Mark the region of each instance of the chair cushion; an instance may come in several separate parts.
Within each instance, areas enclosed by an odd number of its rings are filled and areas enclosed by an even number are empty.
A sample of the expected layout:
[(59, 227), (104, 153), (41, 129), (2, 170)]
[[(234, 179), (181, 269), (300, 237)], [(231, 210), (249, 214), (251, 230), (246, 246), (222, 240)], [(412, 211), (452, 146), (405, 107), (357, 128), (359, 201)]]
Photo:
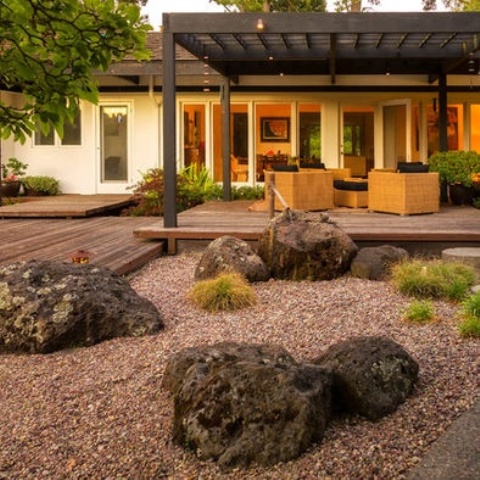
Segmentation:
[(300, 168), (304, 168), (321, 169), (326, 169), (325, 166), (325, 164), (321, 162), (313, 162), (301, 161), (300, 164)]
[(355, 191), (367, 191), (368, 189), (368, 182), (364, 181), (361, 182), (359, 181), (337, 180), (334, 180), (334, 188), (338, 190)]
[(399, 162), (397, 166), (398, 168), (398, 172), (401, 173), (428, 173), (429, 171), (429, 166), (428, 164), (424, 164), (421, 162)]
[(298, 172), (298, 166), (296, 165), (273, 165), (272, 167), (273, 171), (284, 172)]

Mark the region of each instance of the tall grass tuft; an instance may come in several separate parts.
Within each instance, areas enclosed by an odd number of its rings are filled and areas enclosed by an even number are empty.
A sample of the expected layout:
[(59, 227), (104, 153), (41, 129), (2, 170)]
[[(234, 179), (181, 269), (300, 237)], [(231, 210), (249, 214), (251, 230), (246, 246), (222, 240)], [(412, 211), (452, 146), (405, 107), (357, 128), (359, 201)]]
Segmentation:
[(418, 298), (427, 298), (446, 299), (454, 302), (458, 302), (464, 299), (468, 294), (470, 288), (474, 283), (476, 279), (476, 275), (474, 269), (467, 265), (457, 262), (446, 262), (439, 260), (412, 259), (394, 265), (392, 269), (392, 283), (401, 293)]
[(428, 299), (424, 299), (422, 300), (415, 300), (408, 305), (404, 312), (403, 317), (405, 320), (414, 323), (423, 324), (431, 322), (435, 319), (435, 310), (432, 301)]
[(251, 285), (245, 280), (243, 276), (237, 273), (222, 273), (215, 278), (197, 282), (192, 288), (188, 294), (188, 298), (194, 302), (197, 306), (210, 312), (226, 311), (230, 311), (251, 306), (257, 303), (257, 296)]
[(461, 312), (462, 320), (458, 326), (458, 329), (461, 335), (465, 337), (480, 337), (480, 292), (478, 292), (464, 300), (461, 305)]

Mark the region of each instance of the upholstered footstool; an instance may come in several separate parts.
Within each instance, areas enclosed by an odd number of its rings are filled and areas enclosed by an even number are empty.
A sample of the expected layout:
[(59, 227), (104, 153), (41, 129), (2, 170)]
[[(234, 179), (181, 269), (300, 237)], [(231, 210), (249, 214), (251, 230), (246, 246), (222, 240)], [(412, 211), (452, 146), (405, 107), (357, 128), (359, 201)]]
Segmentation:
[(336, 206), (345, 206), (353, 208), (360, 208), (368, 206), (368, 181), (364, 179), (348, 178), (344, 180), (334, 180), (334, 202)]

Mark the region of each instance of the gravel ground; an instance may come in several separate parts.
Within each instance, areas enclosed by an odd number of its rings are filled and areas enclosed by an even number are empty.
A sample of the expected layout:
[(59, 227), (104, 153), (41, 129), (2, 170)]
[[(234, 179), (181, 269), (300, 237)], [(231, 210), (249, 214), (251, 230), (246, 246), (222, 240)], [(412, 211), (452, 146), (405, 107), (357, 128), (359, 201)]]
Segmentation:
[[(436, 302), (438, 322), (425, 326), (408, 325), (401, 320), (401, 310), (410, 301), (395, 292), (387, 283), (365, 281), (347, 277), (327, 282), (299, 282), (273, 281), (254, 285), (260, 299), (257, 306), (235, 313), (208, 314), (196, 309), (185, 300), (185, 295), (193, 281), (193, 272), (199, 257), (198, 253), (159, 258), (130, 279), (135, 289), (158, 305), (165, 318), (166, 329), (156, 336), (113, 340), (90, 348), (76, 349), (48, 355), (0, 355), (0, 479), (256, 479), (402, 479), (425, 453), (430, 444), (444, 432), (455, 418), (472, 405), (479, 388), (480, 341), (460, 339), (455, 329), (455, 306), (442, 302)], [(221, 473), (213, 462), (202, 462), (171, 442), (173, 401), (161, 387), (163, 371), (171, 354), (185, 347), (222, 341), (267, 342), (283, 345), (298, 361), (306, 361), (317, 356), (328, 346), (351, 335), (387, 335), (404, 346), (420, 364), (420, 379), (414, 395), (394, 414), (376, 423), (357, 418), (336, 419), (329, 428), (323, 441), (295, 461), (273, 467)]]

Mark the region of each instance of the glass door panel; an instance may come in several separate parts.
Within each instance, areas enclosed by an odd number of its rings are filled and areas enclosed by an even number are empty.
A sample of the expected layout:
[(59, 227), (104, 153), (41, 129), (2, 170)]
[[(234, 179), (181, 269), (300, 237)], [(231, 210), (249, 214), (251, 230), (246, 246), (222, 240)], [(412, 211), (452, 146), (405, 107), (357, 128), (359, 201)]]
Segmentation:
[(194, 165), (198, 171), (205, 166), (205, 133), (206, 129), (205, 118), (205, 105), (201, 104), (185, 104), (183, 108), (183, 128), (184, 150), (184, 166), (187, 167)]
[[(231, 153), (230, 157), (231, 165), (231, 180), (234, 182), (248, 182), (250, 175), (249, 148), (249, 130), (250, 126), (249, 121), (248, 108), (248, 104), (233, 104), (229, 107), (231, 112), (230, 119), (230, 139)], [(216, 104), (213, 108), (213, 137), (214, 177), (215, 181), (221, 182), (223, 178), (222, 141), (222, 126), (221, 105)]]
[(118, 105), (112, 106), (104, 105), (100, 107), (101, 149), (100, 182), (102, 184), (115, 182), (118, 183), (126, 183), (128, 179), (128, 106), (124, 105)]
[(299, 105), (299, 156), (301, 159), (310, 160), (321, 159), (321, 120), (320, 105), (307, 104), (305, 105)]
[(341, 152), (343, 156), (343, 167), (351, 169), (352, 176), (357, 177), (366, 177), (369, 170), (374, 166), (374, 107), (358, 105), (360, 106), (344, 106), (342, 120), (343, 124), (343, 132)]

